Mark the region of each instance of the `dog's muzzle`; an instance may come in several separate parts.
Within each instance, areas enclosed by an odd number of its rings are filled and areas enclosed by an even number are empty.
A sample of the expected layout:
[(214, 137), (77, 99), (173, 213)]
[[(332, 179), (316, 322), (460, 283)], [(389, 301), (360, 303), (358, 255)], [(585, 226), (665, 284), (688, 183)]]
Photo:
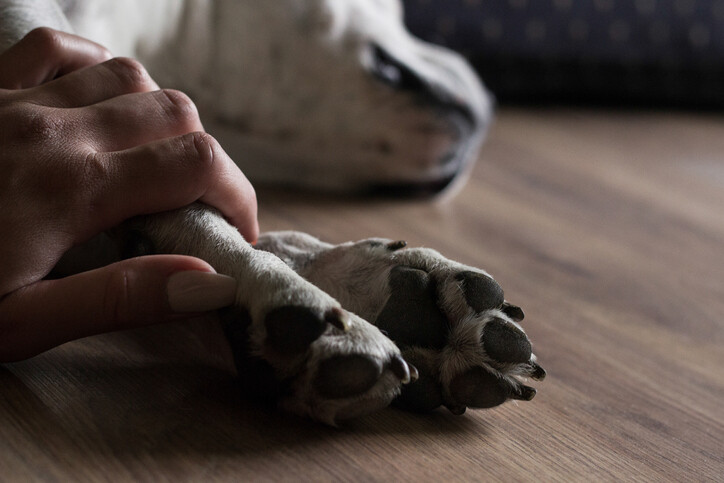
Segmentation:
[(412, 195), (429, 196), (443, 191), (464, 171), (482, 142), (487, 122), (481, 115), (477, 115), (474, 109), (452, 93), (426, 79), (378, 45), (372, 45), (373, 61), (371, 72), (378, 80), (394, 89), (409, 93), (420, 106), (431, 111), (449, 133), (452, 141), (450, 149), (441, 157), (435, 170), (438, 174), (435, 179), (415, 182), (392, 183), (374, 187), (374, 191), (392, 195), (408, 196)]

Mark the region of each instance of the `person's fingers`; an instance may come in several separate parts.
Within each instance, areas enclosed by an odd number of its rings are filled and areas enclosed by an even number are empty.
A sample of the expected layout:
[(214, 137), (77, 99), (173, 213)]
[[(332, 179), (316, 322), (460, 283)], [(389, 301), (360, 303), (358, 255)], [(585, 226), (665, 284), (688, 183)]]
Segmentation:
[(0, 65), (9, 66), (0, 70), (0, 88), (9, 89), (21, 89), (37, 86), (58, 77), (85, 67), (104, 62), (112, 57), (111, 53), (104, 47), (87, 39), (45, 27), (41, 27), (31, 31), (20, 41), (0, 55)]
[(173, 255), (157, 255), (126, 260), (102, 268), (61, 279), (40, 281), (13, 292), (0, 300), (0, 362), (22, 360), (68, 341), (91, 335), (175, 320), (199, 313), (218, 309), (232, 304), (235, 300), (236, 282), (233, 278), (217, 274), (207, 263), (195, 258)]
[(84, 238), (116, 225), (133, 216), (160, 212), (184, 206), (196, 201), (201, 201), (218, 209), (242, 234), (250, 242), (255, 242), (258, 235), (257, 208), (255, 191), (250, 183), (213, 137), (203, 132), (196, 132), (185, 135), (166, 139), (126, 150), (106, 153), (93, 152), (89, 154), (84, 164), (85, 174), (82, 205), (91, 207), (90, 220), (79, 219), (78, 233)]
[(114, 97), (126, 94), (154, 91), (160, 89), (141, 63), (134, 59), (122, 57), (117, 57), (98, 64), (75, 71), (39, 86), (21, 91), (18, 95), (35, 103), (51, 107), (70, 108), (87, 106), (101, 102)]
[(74, 109), (72, 115), (77, 115), (80, 121), (75, 123), (83, 128), (90, 144), (98, 151), (106, 152), (122, 150), (167, 138), (203, 130), (196, 107), (189, 97), (180, 91), (164, 89), (152, 92), (122, 95), (87, 107)]

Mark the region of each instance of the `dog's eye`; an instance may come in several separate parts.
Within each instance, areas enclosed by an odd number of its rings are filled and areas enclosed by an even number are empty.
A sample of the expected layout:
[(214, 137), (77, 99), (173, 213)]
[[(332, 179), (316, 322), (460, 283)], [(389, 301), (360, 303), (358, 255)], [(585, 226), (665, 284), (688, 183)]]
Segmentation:
[(424, 82), (408, 67), (389, 54), (388, 52), (378, 45), (372, 44), (372, 72), (377, 79), (390, 86), (399, 89), (414, 91), (423, 90), (425, 86)]

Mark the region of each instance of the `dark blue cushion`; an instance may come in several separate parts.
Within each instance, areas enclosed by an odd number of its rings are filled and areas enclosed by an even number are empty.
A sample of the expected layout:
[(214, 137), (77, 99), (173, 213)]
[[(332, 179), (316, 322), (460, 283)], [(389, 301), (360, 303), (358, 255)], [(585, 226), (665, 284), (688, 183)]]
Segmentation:
[(681, 105), (718, 108), (724, 105), (724, 0), (404, 0), (407, 26), (416, 35), (459, 51), (468, 57), (500, 101), (550, 102), (555, 101)]

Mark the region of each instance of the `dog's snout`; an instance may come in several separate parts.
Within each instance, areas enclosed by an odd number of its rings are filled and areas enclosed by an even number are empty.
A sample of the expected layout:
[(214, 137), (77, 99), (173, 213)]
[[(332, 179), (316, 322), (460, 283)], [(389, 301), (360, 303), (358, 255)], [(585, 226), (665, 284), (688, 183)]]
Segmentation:
[(470, 95), (477, 85), (466, 78), (466, 72), (460, 73), (459, 64), (448, 62), (449, 58), (418, 58), (416, 62), (408, 63), (378, 44), (370, 44), (372, 59), (370, 73), (378, 80), (390, 88), (409, 96), (421, 116), (426, 116), (427, 122), (422, 124), (418, 134), (426, 138), (422, 142), (430, 147), (423, 156), (417, 155), (416, 162), (422, 161), (427, 168), (418, 179), (394, 181), (372, 186), (374, 193), (384, 194), (429, 196), (444, 191), (467, 172), (482, 139), (487, 125), (486, 106), (478, 100), (486, 98), (482, 92), (480, 96)]
[(403, 62), (400, 61), (379, 45), (372, 44), (373, 59), (371, 71), (378, 80), (393, 88), (413, 94), (421, 104), (431, 107), (441, 115), (445, 116), (449, 115), (461, 119), (472, 127), (476, 126), (476, 117), (470, 107), (460, 100), (455, 99), (454, 95), (441, 87), (424, 78)]
[(425, 90), (425, 82), (414, 71), (391, 55), (384, 49), (378, 45), (372, 44), (372, 72), (378, 80), (396, 89), (404, 90), (412, 92), (418, 92)]

